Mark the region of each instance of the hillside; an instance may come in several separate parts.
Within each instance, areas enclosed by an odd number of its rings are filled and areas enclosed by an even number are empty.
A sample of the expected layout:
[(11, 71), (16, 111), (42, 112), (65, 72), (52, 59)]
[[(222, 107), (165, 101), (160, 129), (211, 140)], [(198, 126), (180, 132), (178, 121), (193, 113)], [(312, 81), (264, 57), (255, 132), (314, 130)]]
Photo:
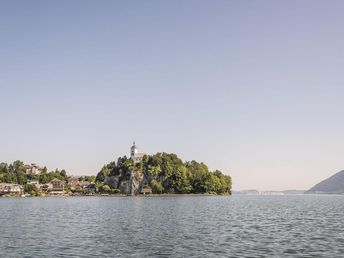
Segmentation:
[(208, 167), (203, 163), (199, 163), (195, 161), (187, 162), (183, 162), (176, 154), (158, 153), (154, 155), (144, 155), (141, 161), (135, 163), (132, 158), (120, 157), (117, 162), (112, 162), (104, 166), (97, 175), (96, 180), (97, 188), (100, 192), (129, 194), (133, 195), (140, 194), (144, 190), (157, 194), (202, 194), (206, 193), (219, 194), (231, 194), (231, 177), (222, 173), (221, 171), (209, 171)]
[(336, 194), (340, 194), (344, 193), (344, 170), (343, 170), (324, 180), (317, 184), (306, 192), (307, 193), (325, 193)]

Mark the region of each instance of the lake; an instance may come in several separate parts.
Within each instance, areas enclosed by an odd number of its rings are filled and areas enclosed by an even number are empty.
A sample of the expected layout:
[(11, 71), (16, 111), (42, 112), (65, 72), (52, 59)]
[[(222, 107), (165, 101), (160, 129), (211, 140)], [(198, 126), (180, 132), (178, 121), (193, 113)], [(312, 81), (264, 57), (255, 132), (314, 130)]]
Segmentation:
[(0, 257), (92, 257), (96, 256), (107, 257), (344, 257), (344, 233), (343, 228), (344, 196), (329, 196), (301, 195), (299, 196), (203, 196), (129, 197), (86, 197), (16, 198), (0, 198), (1, 231), (0, 242)]

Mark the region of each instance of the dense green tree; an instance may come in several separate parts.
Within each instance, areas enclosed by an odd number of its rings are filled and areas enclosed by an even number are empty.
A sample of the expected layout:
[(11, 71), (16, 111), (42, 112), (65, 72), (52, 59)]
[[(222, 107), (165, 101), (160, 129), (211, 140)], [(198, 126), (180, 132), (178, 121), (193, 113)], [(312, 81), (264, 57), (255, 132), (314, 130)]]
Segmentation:
[(18, 161), (14, 161), (9, 167), (9, 171), (11, 172), (18, 173), (16, 174), (23, 172), (21, 173), (25, 173), (26, 171), (24, 163), (22, 161), (16, 160)]
[(8, 164), (3, 162), (1, 163), (0, 164), (0, 174), (7, 173), (8, 171)]
[(4, 175), (4, 181), (7, 183), (17, 183), (17, 177), (15, 173), (13, 172), (9, 172), (5, 174)]
[(153, 180), (150, 184), (151, 188), (153, 193), (158, 194), (162, 194), (164, 192), (164, 188), (160, 182)]
[(27, 183), (27, 177), (25, 173), (26, 172), (20, 172), (16, 174), (17, 178), (17, 183), (23, 185)]
[(27, 193), (28, 193), (32, 196), (39, 196), (41, 195), (41, 191), (35, 186), (31, 184), (25, 184), (24, 187), (24, 192)]
[(110, 174), (111, 170), (106, 166), (105, 165), (97, 175), (96, 178), (96, 182), (103, 182), (108, 175)]
[(119, 176), (119, 181), (128, 180), (132, 171), (137, 170), (142, 171), (149, 185), (154, 193), (204, 193), (231, 194), (231, 178), (219, 171), (211, 172), (205, 164), (194, 161), (188, 162), (183, 162), (176, 154), (158, 153), (151, 156), (145, 155), (142, 161), (137, 163), (134, 165), (133, 160), (126, 157), (120, 157), (117, 161), (117, 165), (113, 162), (103, 167), (96, 177), (96, 182), (100, 183), (105, 181), (106, 176)]
[(85, 181), (90, 182), (95, 182), (96, 176), (85, 176), (84, 179)]

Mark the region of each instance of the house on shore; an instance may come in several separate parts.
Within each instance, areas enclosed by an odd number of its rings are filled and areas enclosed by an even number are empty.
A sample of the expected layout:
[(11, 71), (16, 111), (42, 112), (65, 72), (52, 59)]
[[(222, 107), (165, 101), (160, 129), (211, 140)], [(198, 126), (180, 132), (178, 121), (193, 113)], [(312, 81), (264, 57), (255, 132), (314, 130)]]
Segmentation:
[(73, 190), (80, 189), (81, 187), (81, 182), (80, 182), (78, 177), (72, 177), (72, 176), (68, 178), (68, 185), (72, 191)]
[(50, 194), (55, 195), (60, 195), (65, 193), (65, 182), (56, 178), (55, 178), (48, 184), (49, 186)]
[(81, 190), (87, 188), (90, 183), (90, 182), (84, 180), (80, 180), (79, 177), (71, 176), (68, 179), (68, 186), (69, 186), (71, 190)]
[(18, 184), (12, 184), (4, 183), (0, 183), (0, 195), (19, 195), (23, 194), (24, 190), (23, 186), (22, 186)]

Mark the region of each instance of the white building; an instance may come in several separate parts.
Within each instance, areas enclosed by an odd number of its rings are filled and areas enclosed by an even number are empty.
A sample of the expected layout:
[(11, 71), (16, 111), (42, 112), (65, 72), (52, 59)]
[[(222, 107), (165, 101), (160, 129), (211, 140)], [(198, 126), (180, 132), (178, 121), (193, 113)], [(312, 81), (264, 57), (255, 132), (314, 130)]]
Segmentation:
[(18, 184), (14, 184), (0, 183), (0, 195), (9, 194), (13, 195), (14, 194), (22, 194), (24, 190), (22, 186)]
[(134, 140), (133, 145), (131, 148), (131, 154), (130, 156), (132, 160), (133, 158), (134, 163), (137, 163), (139, 162), (144, 158), (142, 157), (147, 154), (143, 153), (140, 153), (139, 154), (138, 149), (136, 145)]
[(42, 188), (40, 187), (44, 185), (42, 184), (40, 184), (38, 180), (31, 180), (26, 183), (29, 184), (30, 184), (34, 186), (38, 189)]
[(43, 172), (43, 168), (33, 163), (31, 164), (25, 165), (26, 170), (26, 174), (35, 175), (39, 175)]

